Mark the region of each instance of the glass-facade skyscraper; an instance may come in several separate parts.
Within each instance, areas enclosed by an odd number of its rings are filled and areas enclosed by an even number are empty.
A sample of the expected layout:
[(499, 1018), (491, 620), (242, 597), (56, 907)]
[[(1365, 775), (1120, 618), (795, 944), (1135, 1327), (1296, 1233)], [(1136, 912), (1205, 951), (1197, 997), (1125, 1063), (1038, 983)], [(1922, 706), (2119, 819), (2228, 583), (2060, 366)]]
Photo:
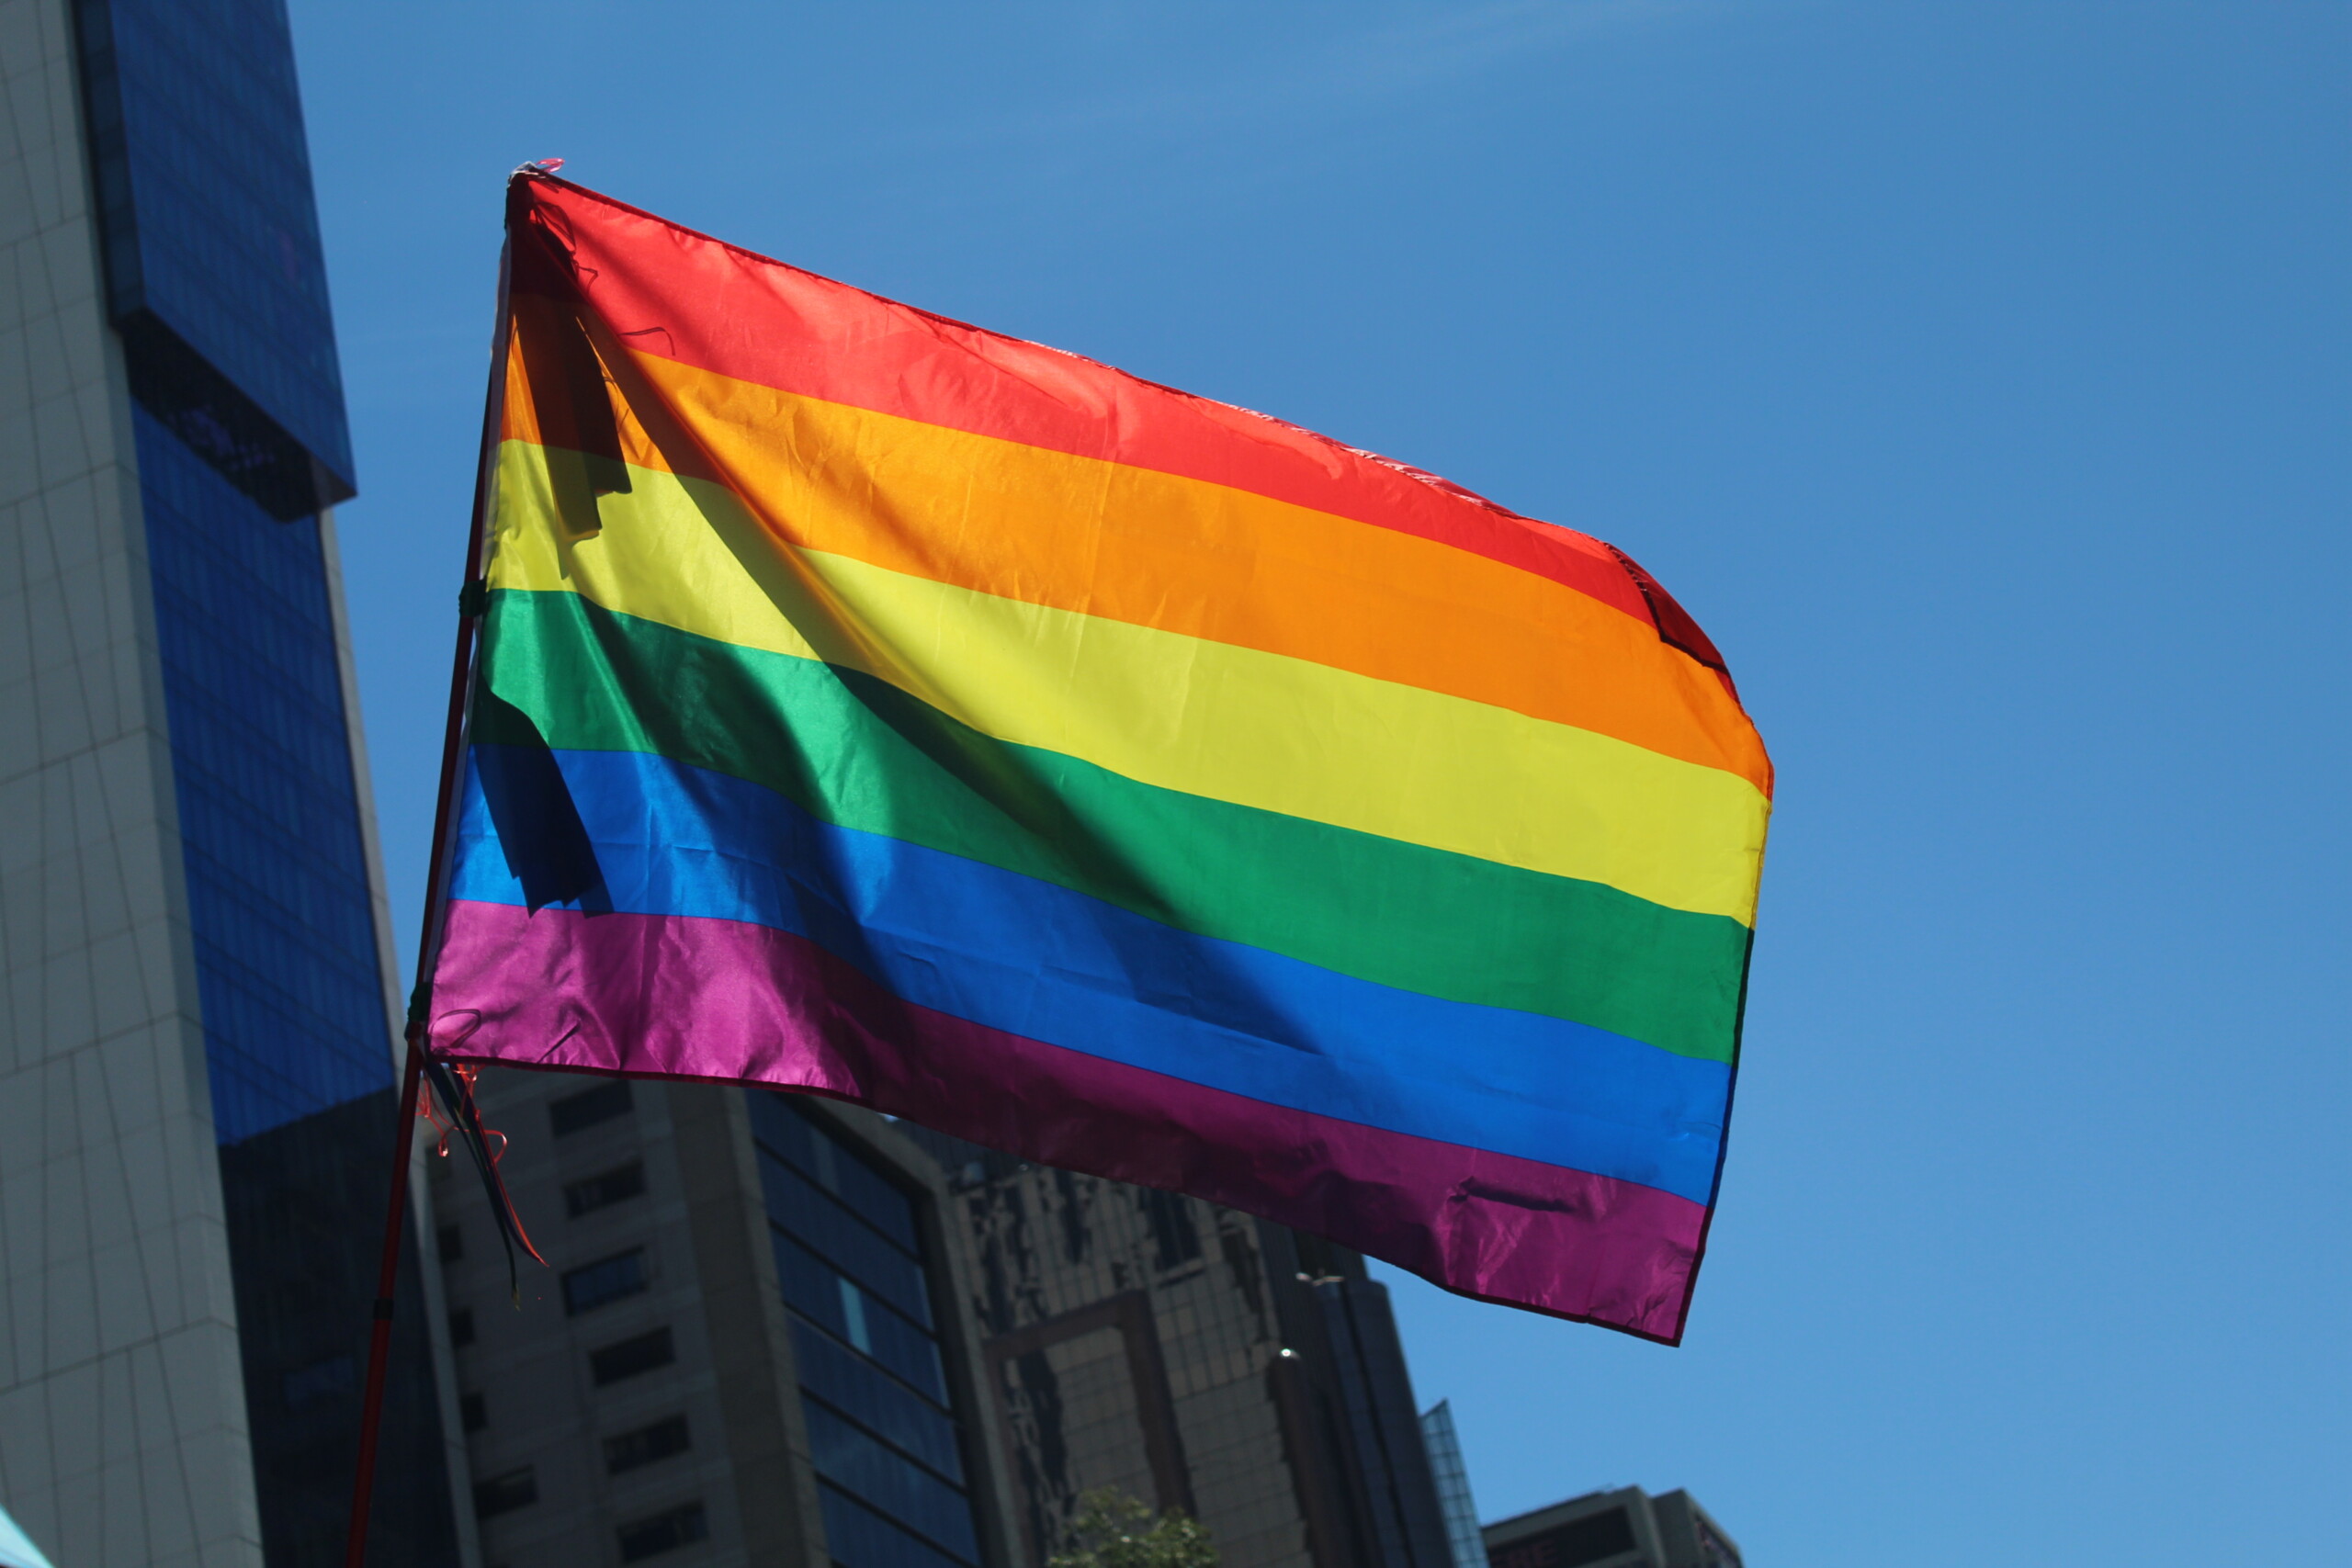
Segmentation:
[(918, 1198), (798, 1098), (753, 1090), (748, 1100), (781, 1295), (788, 1307), (795, 1369), (830, 1552), (838, 1562), (922, 1568), (980, 1568), (982, 1557), (964, 1455), (969, 1439), (960, 1427), (940, 1344), (940, 1282), (927, 1265)]
[(960, 1259), (979, 1348), (984, 1404), (995, 1405), (1025, 1562), (1041, 1562), (1072, 1545), (1071, 1528), (1093, 1491), (1107, 1486), (1199, 1519), (1232, 1568), (1458, 1568), (1443, 1499), (1385, 1291), (1351, 1250), (1197, 1199), (1035, 1165), (918, 1128), (905, 1133), (942, 1169), (948, 1190), (946, 1231)]
[(1487, 1556), (1469, 1479), (1448, 1401), (1442, 1400), (1420, 1416), (1423, 1438), (1455, 1568), (1485, 1568)]
[[(353, 494), (352, 463), (289, 33), (282, 0), (17, 0), (0, 9), (9, 143), (0, 163), (0, 835), (6, 1039), (0, 1042), (0, 1097), (21, 1109), (0, 1134), (8, 1352), (0, 1361), (0, 1499), (59, 1562), (319, 1564), (341, 1562), (394, 1089), (387, 959), (327, 508)], [(376, 1562), (466, 1562), (419, 1261), (409, 1247), (374, 1533)]]

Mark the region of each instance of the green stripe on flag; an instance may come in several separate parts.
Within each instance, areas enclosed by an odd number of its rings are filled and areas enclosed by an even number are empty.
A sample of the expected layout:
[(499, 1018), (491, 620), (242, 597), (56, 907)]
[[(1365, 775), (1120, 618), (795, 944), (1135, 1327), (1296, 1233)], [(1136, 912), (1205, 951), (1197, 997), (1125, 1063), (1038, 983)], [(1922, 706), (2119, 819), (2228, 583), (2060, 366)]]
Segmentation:
[(1731, 1059), (1748, 930), (1734, 919), (1668, 909), (1614, 889), (1140, 784), (1087, 762), (983, 736), (877, 679), (816, 661), (723, 643), (601, 608), (570, 592), (502, 590), (492, 593), (482, 671), (496, 701), (477, 704), (472, 738), (483, 742), (655, 753), (771, 787), (825, 822), (907, 840), (1066, 886), (1184, 930), (1259, 947), (1367, 980), (1457, 1001), (1544, 1013), (1609, 1030), (1690, 1057)]

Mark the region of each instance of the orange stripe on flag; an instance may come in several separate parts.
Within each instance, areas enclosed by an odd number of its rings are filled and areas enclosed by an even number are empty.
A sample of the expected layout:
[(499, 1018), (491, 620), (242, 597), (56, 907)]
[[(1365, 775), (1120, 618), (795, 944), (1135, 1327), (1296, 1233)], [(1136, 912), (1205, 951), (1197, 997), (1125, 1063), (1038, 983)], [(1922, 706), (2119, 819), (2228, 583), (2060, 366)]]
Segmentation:
[[(786, 392), (607, 344), (607, 367), (618, 384), (620, 456), (629, 464), (722, 484), (786, 542), (981, 592), (1299, 659), (1607, 735), (1678, 760), (1734, 773), (1770, 793), (1771, 768), (1751, 724), (1714, 673), (1660, 641), (1654, 628), (1559, 582), (1466, 550), (1206, 481), (1009, 442)], [(567, 429), (545, 430), (518, 353), (506, 401), (506, 438), (563, 446)], [(535, 301), (518, 301), (518, 330), (531, 331)]]

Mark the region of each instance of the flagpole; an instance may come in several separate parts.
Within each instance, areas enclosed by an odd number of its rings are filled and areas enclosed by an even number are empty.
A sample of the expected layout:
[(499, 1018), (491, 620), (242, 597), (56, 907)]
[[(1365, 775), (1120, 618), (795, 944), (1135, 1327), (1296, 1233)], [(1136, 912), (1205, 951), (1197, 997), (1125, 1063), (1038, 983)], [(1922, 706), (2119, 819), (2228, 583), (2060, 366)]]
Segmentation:
[(483, 613), (481, 573), (484, 536), (511, 339), (508, 250), (502, 246), (493, 348), (461, 592), (433, 838), (418, 953), (417, 974), (405, 1024), (402, 1078), (395, 1125), (390, 1183), (371, 1326), (370, 1345), (345, 1557), (346, 1568), (363, 1568), (381, 1423), (416, 1111), (424, 1063), (429, 1053), (430, 977), (438, 945), (479, 620)]

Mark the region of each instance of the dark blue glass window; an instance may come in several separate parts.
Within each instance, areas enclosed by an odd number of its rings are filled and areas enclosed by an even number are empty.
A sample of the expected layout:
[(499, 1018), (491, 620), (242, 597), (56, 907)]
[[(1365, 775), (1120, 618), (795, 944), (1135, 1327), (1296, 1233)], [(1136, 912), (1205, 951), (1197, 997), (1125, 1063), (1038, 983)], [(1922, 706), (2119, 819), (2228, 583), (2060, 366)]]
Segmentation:
[(225, 1145), (391, 1085), (390, 1043), (322, 544), (316, 521), (276, 522), (146, 412), (134, 409), (134, 425), (217, 1139)]
[(634, 1249), (567, 1271), (561, 1278), (567, 1315), (578, 1315), (645, 1291), (648, 1285), (643, 1249)]
[(607, 1385), (674, 1362), (674, 1347), (670, 1329), (664, 1327), (594, 1350), (590, 1357), (593, 1382), (598, 1386)]
[(791, 1324), (801, 1384), (806, 1392), (854, 1419), (884, 1439), (958, 1484), (964, 1480), (956, 1425), (939, 1408), (880, 1370), (873, 1362), (796, 1317)]
[(829, 1548), (833, 1561), (842, 1568), (960, 1568), (958, 1561), (927, 1544), (836, 1487), (820, 1482), (819, 1488)]
[(759, 1162), (769, 1214), (775, 1222), (910, 1317), (929, 1327), (931, 1316), (924, 1274), (915, 1258), (895, 1247), (798, 1174), (763, 1153)]
[[(387, 1012), (317, 508), (352, 492), (349, 446), (284, 0), (72, 0), (109, 307), (128, 371), (164, 709), (246, 1394), (263, 1555), (286, 1568), (340, 1560), (358, 1425), (357, 1359), (364, 1356), (394, 1098)], [(458, 1542), (411, 1229), (394, 1314), (374, 1548), (384, 1561), (449, 1562)]]
[(217, 374), (343, 483), (318, 496), (322, 504), (350, 493), (351, 454), (285, 0), (75, 0), (90, 135), (113, 316), (121, 323), (157, 322), (191, 352), (190, 367)]
[(783, 1294), (790, 1307), (944, 1406), (947, 1399), (936, 1346), (930, 1335), (793, 1239), (778, 1232), (772, 1234)]
[(810, 1401), (804, 1409), (814, 1466), (819, 1474), (931, 1541), (969, 1561), (978, 1556), (969, 1506), (964, 1494), (821, 1404)]
[(961, 1436), (933, 1327), (931, 1289), (914, 1197), (791, 1097), (752, 1090), (749, 1100), (779, 1280), (790, 1317), (804, 1408), (833, 1559), (845, 1568), (948, 1568), (978, 1561), (977, 1535), (966, 1486)]
[(282, 1380), (286, 1404), (290, 1407), (297, 1407), (351, 1391), (357, 1384), (357, 1366), (354, 1356), (346, 1353), (331, 1357), (285, 1374)]
[[(133, 425), (206, 1060), (220, 1166), (265, 1550), (273, 1563), (329, 1561), (345, 1522), (358, 1420), (358, 1386), (322, 1372), (363, 1353), (394, 1100), (391, 1045), (319, 522), (279, 523), (140, 404)], [(411, 1235), (396, 1317), (378, 1551), (388, 1560), (445, 1561), (456, 1540)]]
[(620, 1527), (616, 1533), (622, 1562), (636, 1562), (707, 1539), (709, 1532), (704, 1506), (697, 1501)]
[(751, 1097), (754, 1134), (768, 1150), (841, 1201), (910, 1255), (920, 1254), (921, 1247), (913, 1205), (906, 1195), (852, 1152), (842, 1148), (797, 1109), (798, 1097), (756, 1093)]

